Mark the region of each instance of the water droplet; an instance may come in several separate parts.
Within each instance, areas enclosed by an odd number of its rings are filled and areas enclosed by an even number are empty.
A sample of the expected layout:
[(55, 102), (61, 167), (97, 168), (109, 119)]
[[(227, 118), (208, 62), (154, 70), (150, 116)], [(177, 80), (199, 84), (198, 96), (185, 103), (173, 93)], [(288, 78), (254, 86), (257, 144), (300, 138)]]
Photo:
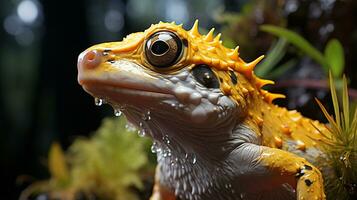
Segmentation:
[(122, 115), (122, 111), (119, 109), (114, 109), (114, 114), (116, 117), (120, 117)]
[(127, 123), (125, 126), (125, 128), (128, 130), (126, 131), (134, 132), (136, 129), (134, 125), (130, 123)]
[(240, 196), (241, 199), (244, 199), (245, 198), (245, 194), (243, 193), (241, 193)]
[(170, 144), (170, 140), (168, 136), (169, 135), (164, 135), (166, 136), (162, 136), (164, 137), (162, 138), (164, 143), (169, 144)]
[(138, 129), (138, 134), (140, 137), (144, 137), (146, 134), (145, 129), (140, 129), (139, 131)]
[(142, 116), (142, 120), (147, 121), (151, 120), (151, 111), (149, 110)]
[(192, 160), (192, 164), (195, 164), (197, 161), (196, 157), (197, 156), (193, 155)]
[[(171, 166), (175, 166), (178, 162), (178, 158), (174, 156), (173, 155), (170, 161), (171, 162)], [(173, 170), (176, 171), (178, 170)]]
[(157, 153), (159, 148), (157, 142), (153, 142), (152, 146), (151, 147), (151, 152), (153, 153)]
[(100, 98), (96, 98), (98, 97), (94, 98), (94, 102), (96, 106), (102, 106), (104, 102), (104, 100)]
[(171, 150), (171, 149), (166, 146), (162, 151), (162, 155), (164, 158), (169, 157), (172, 155)]

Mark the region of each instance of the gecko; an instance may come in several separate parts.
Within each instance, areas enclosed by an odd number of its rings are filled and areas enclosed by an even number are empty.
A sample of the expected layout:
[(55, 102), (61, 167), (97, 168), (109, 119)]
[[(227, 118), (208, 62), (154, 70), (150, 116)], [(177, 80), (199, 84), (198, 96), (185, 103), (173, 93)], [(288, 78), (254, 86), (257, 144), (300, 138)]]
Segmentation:
[(279, 199), (320, 200), (325, 198), (323, 176), (334, 176), (331, 167), (326, 165), (327, 158), (322, 149), (321, 141), (331, 134), (323, 123), (305, 117), (295, 110), (289, 110), (271, 103), (275, 99), (285, 95), (270, 93), (262, 87), (275, 82), (257, 77), (254, 73), (254, 68), (263, 56), (246, 63), (239, 55), (239, 48), (230, 49), (225, 47), (220, 39), (221, 34), (214, 35), (214, 27), (206, 34), (200, 34), (197, 19), (190, 30), (185, 30), (182, 25), (162, 22), (152, 25), (146, 31), (129, 34), (121, 41), (104, 43), (92, 46), (81, 53), (78, 59), (78, 81), (85, 91), (97, 99), (111, 105), (118, 114), (123, 113), (129, 122), (138, 128), (140, 135), (150, 137), (153, 142), (151, 150), (157, 154), (158, 164), (156, 170), (155, 183), (151, 200), (270, 199)]

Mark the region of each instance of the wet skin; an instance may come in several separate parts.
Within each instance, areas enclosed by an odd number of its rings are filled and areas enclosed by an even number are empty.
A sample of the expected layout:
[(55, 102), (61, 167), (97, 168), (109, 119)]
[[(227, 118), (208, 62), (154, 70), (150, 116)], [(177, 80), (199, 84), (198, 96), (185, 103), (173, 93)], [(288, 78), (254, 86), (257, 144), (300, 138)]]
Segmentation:
[(323, 124), (304, 117), (296, 111), (290, 111), (272, 104), (272, 100), (283, 95), (269, 93), (260, 87), (273, 82), (261, 79), (254, 75), (253, 68), (263, 57), (247, 64), (239, 57), (238, 49), (228, 49), (221, 44), (220, 34), (213, 38), (213, 29), (206, 35), (200, 35), (197, 23), (188, 31), (173, 23), (159, 23), (152, 26), (145, 31), (128, 35), (123, 41), (99, 44), (89, 48), (80, 55), (78, 61), (78, 81), (87, 92), (98, 100), (102, 99), (113, 107), (118, 115), (121, 111), (130, 122), (139, 129), (139, 134), (153, 138), (152, 152), (157, 153), (158, 165), (154, 190), (152, 199), (318, 199), (325, 199), (322, 174), (330, 168), (323, 165), (326, 158), (321, 150), (321, 142), (329, 133)]

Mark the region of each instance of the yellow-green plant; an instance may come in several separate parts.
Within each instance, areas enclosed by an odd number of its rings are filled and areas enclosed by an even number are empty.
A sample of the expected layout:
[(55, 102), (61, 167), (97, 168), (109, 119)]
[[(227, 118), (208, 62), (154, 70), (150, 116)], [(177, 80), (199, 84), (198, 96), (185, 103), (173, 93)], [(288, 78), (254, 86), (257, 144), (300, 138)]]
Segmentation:
[(327, 111), (320, 101), (316, 99), (317, 102), (323, 112), (329, 123), (328, 129), (331, 133), (331, 137), (327, 137), (323, 140), (324, 150), (329, 158), (329, 161), (328, 165), (333, 167), (334, 172), (338, 178), (331, 178), (327, 177), (325, 181), (326, 189), (329, 199), (352, 199), (356, 197), (357, 193), (357, 119), (357, 109), (355, 109), (353, 113), (350, 109), (346, 77), (343, 75), (342, 105), (339, 102), (336, 91), (332, 74), (330, 71), (329, 76), (331, 93), (335, 116), (331, 116)]
[(142, 177), (143, 173), (154, 171), (154, 166), (150, 164), (148, 155), (150, 153), (150, 141), (144, 138), (140, 138), (135, 132), (125, 129), (126, 121), (122, 116), (120, 119), (107, 118), (103, 120), (102, 124), (92, 137), (88, 138), (77, 138), (66, 153), (64, 153), (58, 143), (54, 143), (49, 152), (49, 157), (48, 161), (51, 178), (46, 181), (36, 182), (22, 193), (22, 199), (26, 199), (30, 194), (37, 193), (46, 193), (52, 198), (68, 199), (69, 200), (76, 199), (76, 195), (80, 192), (83, 195), (93, 195), (97, 196), (101, 199), (111, 199), (115, 200), (120, 199), (135, 200), (139, 198), (132, 188), (143, 189)]

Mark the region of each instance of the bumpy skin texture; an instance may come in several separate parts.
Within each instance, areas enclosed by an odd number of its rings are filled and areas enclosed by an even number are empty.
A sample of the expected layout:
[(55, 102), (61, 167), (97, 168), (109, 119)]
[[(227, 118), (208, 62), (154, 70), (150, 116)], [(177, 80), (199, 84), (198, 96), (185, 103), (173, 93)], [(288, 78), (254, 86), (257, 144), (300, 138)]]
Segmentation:
[[(229, 49), (223, 46), (219, 34), (214, 38), (212, 29), (207, 35), (200, 35), (197, 20), (191, 30), (187, 31), (175, 23), (161, 23), (153, 25), (145, 31), (128, 35), (123, 41), (100, 44), (89, 48), (78, 57), (78, 81), (88, 93), (95, 97), (103, 99), (117, 110), (121, 110), (130, 122), (139, 128), (141, 134), (145, 134), (153, 139), (153, 152), (157, 152), (158, 162), (156, 182), (151, 199), (175, 200), (180, 199), (325, 199), (322, 174), (328, 176), (332, 175), (330, 167), (324, 165), (326, 158), (321, 149), (321, 141), (326, 139), (330, 134), (323, 124), (304, 117), (296, 111), (290, 111), (272, 104), (272, 100), (284, 95), (272, 94), (262, 89), (264, 85), (273, 83), (272, 81), (260, 79), (254, 75), (254, 66), (264, 57), (260, 57), (251, 63), (246, 63), (239, 57), (238, 49)], [(151, 36), (161, 31), (170, 32), (177, 36), (183, 44), (178, 59), (166, 66), (156, 67), (150, 62), (146, 51), (156, 51), (146, 47)], [(209, 76), (214, 76), (219, 84), (218, 88), (203, 85), (199, 78), (214, 80)], [(194, 73), (196, 67), (205, 65), (213, 74)], [(157, 58), (166, 62), (165, 52)]]

